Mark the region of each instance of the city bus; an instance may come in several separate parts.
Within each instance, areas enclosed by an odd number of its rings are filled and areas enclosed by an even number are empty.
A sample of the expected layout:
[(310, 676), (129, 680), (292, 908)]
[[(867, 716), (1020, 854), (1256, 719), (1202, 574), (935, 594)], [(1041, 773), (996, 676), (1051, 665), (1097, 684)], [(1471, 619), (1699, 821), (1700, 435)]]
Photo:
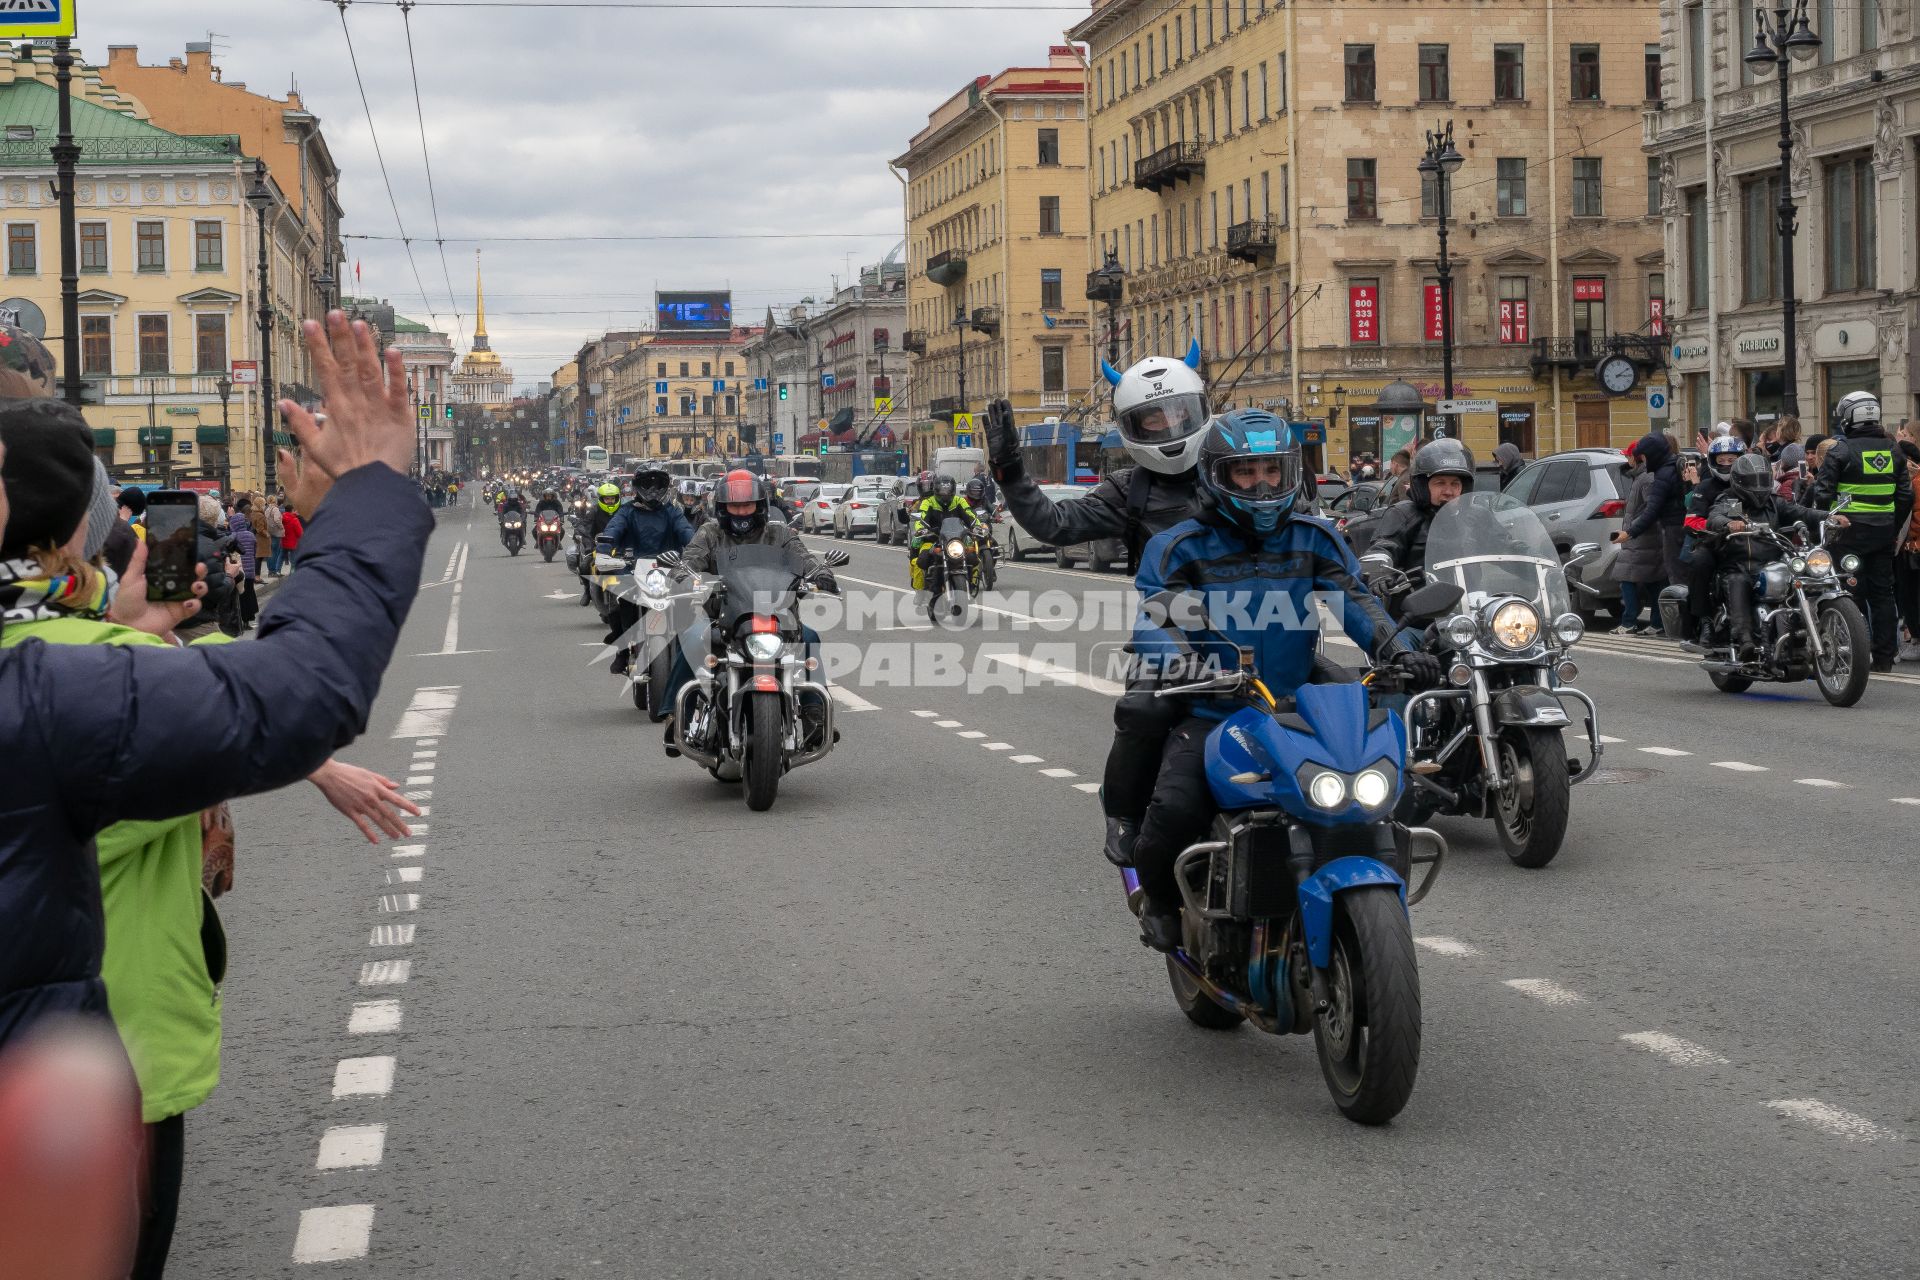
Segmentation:
[(781, 454), (769, 459), (765, 472), (771, 476), (783, 479), (790, 477), (818, 480), (824, 479), (823, 459), (811, 454)]
[(822, 478), (831, 483), (846, 484), (858, 476), (897, 476), (906, 474), (906, 453), (898, 450), (858, 449), (828, 454), (822, 460)]
[(610, 454), (607, 448), (595, 445), (587, 445), (582, 447), (582, 454), (579, 466), (582, 471), (603, 472), (610, 470)]
[(1093, 484), (1115, 469), (1132, 465), (1116, 430), (1110, 427), (1082, 428), (1075, 424), (1046, 421), (1024, 427), (1020, 432), (1022, 459), (1026, 471), (1040, 483)]

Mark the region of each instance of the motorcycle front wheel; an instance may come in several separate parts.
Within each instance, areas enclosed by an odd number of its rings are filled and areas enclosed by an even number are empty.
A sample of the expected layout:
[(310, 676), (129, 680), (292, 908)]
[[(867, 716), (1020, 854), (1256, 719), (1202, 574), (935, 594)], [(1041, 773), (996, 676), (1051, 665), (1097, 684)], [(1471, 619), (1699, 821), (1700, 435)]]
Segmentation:
[(545, 561), (551, 563), (558, 549), (549, 545), (542, 548), (542, 553)]
[(651, 660), (648, 666), (646, 685), (647, 689), (644, 709), (652, 722), (658, 723), (664, 721), (671, 710), (668, 700), (668, 690), (673, 664), (673, 650), (669, 646)]
[(1327, 976), (1329, 1008), (1315, 1017), (1314, 1035), (1323, 1076), (1337, 1106), (1350, 1120), (1367, 1125), (1384, 1124), (1398, 1114), (1411, 1096), (1417, 1072), (1421, 1034), (1420, 990), (1410, 923), (1396, 888), (1370, 885), (1342, 893), (1336, 898), (1334, 934)]
[(1499, 794), (1495, 807), (1495, 820), (1502, 845), (1513, 863), (1529, 870), (1545, 867), (1557, 855), (1564, 838), (1570, 810), (1570, 780), (1563, 737), (1556, 729), (1519, 727), (1504, 730), (1499, 743), (1500, 765), (1513, 784)]
[(748, 807), (754, 811), (765, 811), (774, 804), (783, 765), (783, 701), (778, 693), (756, 693), (751, 695), (747, 708), (747, 734), (745, 746), (744, 777)]
[(1820, 639), (1824, 656), (1816, 663), (1815, 680), (1823, 697), (1832, 705), (1839, 707), (1853, 706), (1864, 695), (1871, 673), (1871, 646), (1866, 620), (1855, 600), (1842, 598), (1832, 601), (1819, 613)]

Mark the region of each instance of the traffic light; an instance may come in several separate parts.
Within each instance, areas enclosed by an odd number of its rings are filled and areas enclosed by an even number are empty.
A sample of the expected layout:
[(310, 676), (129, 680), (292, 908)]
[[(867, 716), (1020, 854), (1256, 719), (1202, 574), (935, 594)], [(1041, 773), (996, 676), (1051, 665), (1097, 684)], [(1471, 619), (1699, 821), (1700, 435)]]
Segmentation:
[(450, 404), (445, 407), (445, 418), (450, 421), (454, 419), (454, 407)]
[(787, 383), (783, 382), (779, 384), (779, 400), (783, 402), (789, 400), (789, 388)]

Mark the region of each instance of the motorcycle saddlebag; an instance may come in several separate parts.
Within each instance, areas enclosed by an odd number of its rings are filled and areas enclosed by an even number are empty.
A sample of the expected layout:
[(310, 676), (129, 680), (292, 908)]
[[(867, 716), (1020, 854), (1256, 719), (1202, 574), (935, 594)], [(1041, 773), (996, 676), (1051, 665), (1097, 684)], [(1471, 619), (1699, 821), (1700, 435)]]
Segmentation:
[(916, 555), (910, 562), (910, 584), (912, 589), (917, 592), (926, 589), (925, 574), (924, 569)]
[(1686, 640), (1689, 636), (1689, 589), (1686, 585), (1677, 584), (1664, 587), (1659, 597), (1660, 622), (1667, 638), (1675, 640)]

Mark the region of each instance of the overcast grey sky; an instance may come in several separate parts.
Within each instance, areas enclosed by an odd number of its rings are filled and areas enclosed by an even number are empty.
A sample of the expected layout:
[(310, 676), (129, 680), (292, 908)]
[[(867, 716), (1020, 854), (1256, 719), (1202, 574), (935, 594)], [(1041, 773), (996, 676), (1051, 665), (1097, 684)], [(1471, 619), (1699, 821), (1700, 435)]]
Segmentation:
[[(972, 78), (1011, 65), (1039, 65), (1075, 14), (1052, 8), (990, 13), (542, 10), (531, 0), (522, 9), (417, 7), (411, 20), (442, 231), (446, 237), (826, 232), (835, 239), (604, 243), (493, 243), (484, 247), (490, 339), (524, 387), (546, 377), (590, 335), (649, 319), (654, 288), (733, 288), (737, 319), (758, 321), (768, 303), (825, 294), (835, 276), (884, 256), (901, 237), (900, 188), (884, 162), (901, 151), (933, 107)], [(280, 97), (296, 82), (342, 167), (347, 234), (396, 235), (335, 5), (324, 0), (83, 0), (79, 44), (89, 61), (104, 61), (107, 44), (138, 44), (143, 63), (162, 62), (215, 31), (226, 77)], [(401, 16), (391, 0), (355, 0), (346, 14), (395, 194), (427, 295), (424, 300), (398, 243), (347, 240), (348, 259), (361, 261), (361, 293), (389, 298), (406, 314), (472, 336), (473, 244), (450, 242), (445, 249), (461, 323), (435, 247)]]

